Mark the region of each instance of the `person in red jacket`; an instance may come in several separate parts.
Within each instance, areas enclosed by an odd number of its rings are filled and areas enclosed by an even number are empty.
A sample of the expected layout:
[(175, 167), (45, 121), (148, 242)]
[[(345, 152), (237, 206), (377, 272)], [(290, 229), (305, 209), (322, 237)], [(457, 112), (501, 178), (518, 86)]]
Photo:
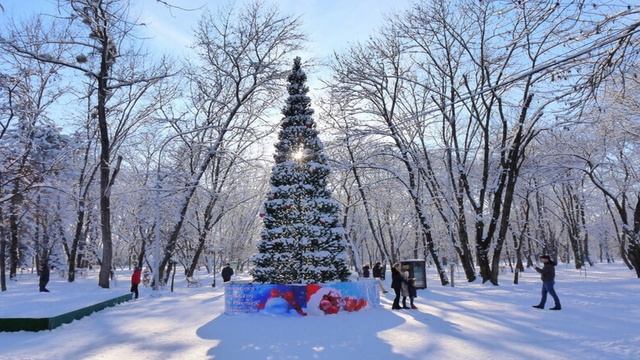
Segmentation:
[(131, 292), (135, 294), (135, 299), (138, 299), (139, 296), (138, 287), (140, 283), (141, 279), (141, 270), (143, 270), (139, 267), (136, 267), (131, 277)]

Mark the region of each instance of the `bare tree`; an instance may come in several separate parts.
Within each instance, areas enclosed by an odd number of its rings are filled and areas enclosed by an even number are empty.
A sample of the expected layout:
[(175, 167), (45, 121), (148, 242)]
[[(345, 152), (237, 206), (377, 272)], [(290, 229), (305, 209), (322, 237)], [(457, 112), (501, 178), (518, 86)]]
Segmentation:
[(602, 89), (601, 103), (591, 104), (585, 118), (591, 131), (585, 131), (580, 142), (567, 143), (567, 166), (584, 173), (591, 182), (604, 196), (606, 205), (613, 219), (620, 245), (622, 257), (627, 259), (640, 278), (640, 201), (639, 176), (637, 154), (640, 141), (637, 130), (638, 101), (635, 90), (638, 86), (637, 80), (631, 75), (626, 78), (627, 91), (620, 91), (620, 85), (613, 84), (614, 79), (609, 80), (610, 87)]
[[(5, 51), (0, 59), (5, 66), (6, 73), (2, 74), (2, 90), (7, 96), (2, 111), (3, 118), (1, 132), (3, 158), (0, 173), (0, 205), (8, 201), (8, 228), (6, 232), (10, 240), (10, 278), (15, 277), (19, 259), (20, 236), (19, 232), (21, 208), (28, 192), (52, 169), (34, 164), (34, 153), (41, 151), (38, 137), (42, 136), (43, 126), (50, 126), (51, 122), (46, 111), (64, 94), (65, 88), (56, 82), (61, 66), (54, 64), (41, 64), (31, 59), (26, 60), (3, 46)], [(17, 29), (10, 31), (9, 36), (16, 35), (19, 31), (26, 39), (20, 43), (31, 51), (39, 51), (44, 47), (39, 43), (42, 39), (41, 34), (45, 26), (38, 20), (17, 25)], [(59, 55), (63, 50), (62, 45), (49, 49)], [(1, 247), (6, 247), (3, 236)]]
[(407, 76), (413, 70), (405, 64), (409, 56), (404, 45), (392, 28), (377, 39), (370, 40), (367, 44), (354, 47), (345, 55), (336, 54), (332, 67), (334, 78), (331, 84), (338, 97), (347, 101), (352, 113), (367, 117), (381, 125), (381, 127), (369, 127), (369, 135), (388, 136), (394, 147), (385, 149), (381, 155), (390, 151), (394, 152), (393, 156), (402, 163), (406, 175), (396, 174), (406, 187), (421, 226), (424, 249), (430, 255), (438, 271), (442, 285), (449, 283), (446, 274), (440, 263), (432, 233), (432, 222), (428, 219), (427, 210), (419, 190), (419, 177), (418, 168), (412, 156), (411, 141), (398, 123), (399, 118), (402, 118), (401, 100), (406, 90), (402, 78)]
[[(164, 63), (153, 69), (142, 69), (131, 65), (143, 56), (129, 41), (134, 37), (133, 32), (137, 24), (129, 18), (128, 2), (123, 0), (90, 1), (86, 0), (69, 0), (61, 3), (60, 11), (65, 16), (57, 17), (64, 27), (62, 31), (43, 34), (45, 48), (34, 50), (22, 45), (29, 42), (18, 33), (2, 42), (20, 56), (59, 66), (76, 71), (94, 81), (96, 85), (96, 99), (93, 118), (97, 121), (97, 125), (100, 145), (100, 210), (102, 245), (103, 251), (99, 283), (101, 287), (109, 288), (109, 277), (111, 270), (112, 244), (111, 223), (111, 205), (110, 188), (113, 184), (118, 171), (119, 161), (113, 166), (113, 147), (110, 129), (114, 134), (129, 128), (120, 122), (117, 127), (109, 129), (109, 116), (119, 117), (126, 116), (131, 109), (125, 105), (123, 112), (112, 111), (118, 106), (110, 103), (117, 91), (129, 91), (129, 106), (134, 107), (137, 99), (153, 85), (168, 76), (168, 72)], [(46, 46), (65, 45), (66, 51), (58, 54), (53, 54), (47, 51)], [(138, 93), (131, 93), (131, 88), (137, 88)]]
[[(246, 132), (256, 120), (260, 120), (263, 112), (272, 107), (276, 98), (281, 95), (279, 86), (285, 74), (283, 67), (288, 60), (290, 52), (299, 49), (303, 38), (299, 31), (299, 20), (293, 17), (283, 16), (262, 4), (254, 3), (238, 11), (230, 11), (219, 15), (207, 14), (201, 20), (195, 32), (196, 41), (195, 48), (201, 60), (188, 72), (191, 83), (193, 122), (173, 122), (177, 134), (202, 127), (202, 130), (196, 132), (199, 141), (193, 146), (186, 144), (191, 156), (190, 163), (190, 176), (184, 186), (185, 190), (178, 206), (178, 219), (171, 229), (160, 264), (160, 279), (168, 278), (168, 266), (177, 244), (192, 199), (203, 176), (223, 152), (227, 138), (238, 132)], [(205, 148), (199, 144), (209, 143)]]

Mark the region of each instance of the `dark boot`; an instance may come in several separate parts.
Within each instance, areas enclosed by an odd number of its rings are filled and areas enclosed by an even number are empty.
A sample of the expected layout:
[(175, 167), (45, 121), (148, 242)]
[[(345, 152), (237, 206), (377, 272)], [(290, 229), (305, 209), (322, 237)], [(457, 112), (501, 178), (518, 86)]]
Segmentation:
[(549, 309), (550, 310), (561, 310), (561, 306), (555, 306)]
[(544, 309), (544, 306), (540, 305), (535, 305), (531, 307), (539, 309)]

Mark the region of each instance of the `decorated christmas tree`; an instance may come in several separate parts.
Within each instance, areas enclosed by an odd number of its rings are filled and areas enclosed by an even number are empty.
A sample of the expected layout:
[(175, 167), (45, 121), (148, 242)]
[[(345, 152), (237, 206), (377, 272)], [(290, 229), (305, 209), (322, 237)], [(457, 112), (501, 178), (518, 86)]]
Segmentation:
[(330, 172), (312, 115), (314, 110), (310, 107), (310, 99), (307, 95), (306, 76), (301, 67), (301, 61), (298, 56), (294, 61), (293, 69), (288, 77), (288, 90), (289, 96), (282, 112), (284, 116), (276, 145), (275, 162), (271, 176), (271, 189), (264, 204), (263, 222), (264, 227), (258, 247), (258, 253), (252, 258), (255, 266), (252, 272), (254, 279), (259, 282), (276, 283), (307, 283), (346, 280), (349, 274), (344, 237), (344, 231), (339, 220), (340, 207), (338, 203), (331, 198), (331, 194), (327, 187), (327, 178)]

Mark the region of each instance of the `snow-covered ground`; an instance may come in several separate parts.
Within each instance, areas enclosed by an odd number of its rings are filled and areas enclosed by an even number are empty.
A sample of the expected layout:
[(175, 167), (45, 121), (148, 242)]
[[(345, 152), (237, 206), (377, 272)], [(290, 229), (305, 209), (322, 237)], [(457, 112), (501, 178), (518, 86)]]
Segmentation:
[(39, 286), (38, 277), (34, 274), (26, 273), (17, 275), (18, 282), (8, 281), (8, 291), (0, 294), (0, 318), (28, 317), (35, 318), (56, 316), (129, 293), (130, 284), (128, 278), (116, 279), (115, 285), (108, 289), (98, 287), (94, 272), (89, 278), (78, 278), (75, 283), (70, 283), (56, 272), (52, 271), (47, 288), (50, 292), (39, 292)]
[(509, 285), (511, 274), (504, 274), (502, 287), (458, 282), (457, 288), (443, 288), (436, 284), (434, 273), (430, 274), (430, 288), (419, 292), (418, 310), (390, 311), (391, 295), (383, 299), (384, 309), (322, 317), (286, 318), (261, 315), (223, 316), (224, 302), (222, 289), (205, 286), (198, 288), (187, 288), (179, 281), (175, 294), (167, 293), (160, 297), (149, 297), (150, 290), (143, 287), (140, 300), (122, 304), (50, 331), (35, 333), (0, 333), (0, 359), (354, 359), (640, 359), (640, 280), (619, 264), (595, 266), (585, 274), (561, 265), (558, 269), (557, 289), (563, 303), (563, 310), (558, 312), (532, 309), (539, 299), (539, 282), (537, 274), (529, 271), (522, 276), (520, 286)]

